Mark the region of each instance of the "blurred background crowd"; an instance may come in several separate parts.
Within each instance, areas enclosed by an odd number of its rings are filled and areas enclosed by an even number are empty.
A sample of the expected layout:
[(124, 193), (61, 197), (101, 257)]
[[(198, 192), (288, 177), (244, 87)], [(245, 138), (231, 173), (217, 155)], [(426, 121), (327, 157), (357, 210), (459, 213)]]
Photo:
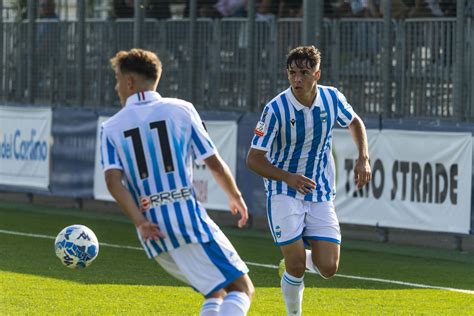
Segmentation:
[[(456, 15), (456, 1), (448, 0), (392, 0), (392, 16), (397, 19), (424, 17), (448, 17)], [(326, 0), (324, 5), (325, 9), (324, 16), (330, 18), (340, 18), (357, 17), (376, 18), (383, 17), (382, 0)], [(236, 17), (245, 17), (247, 12), (247, 0), (197, 0), (197, 16), (211, 18)], [(256, 14), (258, 18), (280, 18), (303, 17), (303, 0), (257, 0)], [(189, 1), (183, 0), (145, 0), (146, 18), (157, 19), (183, 18), (189, 16)], [(113, 19), (126, 18), (133, 18), (134, 12), (134, 0), (88, 0), (90, 9), (89, 16), (106, 16)], [(59, 11), (71, 1), (64, 0), (39, 0), (39, 18), (59, 18)], [(27, 13), (26, 4), (27, 0), (7, 1), (7, 6), (19, 7), (22, 18), (26, 19)], [(467, 5), (466, 10), (472, 15), (474, 11), (474, 2)]]

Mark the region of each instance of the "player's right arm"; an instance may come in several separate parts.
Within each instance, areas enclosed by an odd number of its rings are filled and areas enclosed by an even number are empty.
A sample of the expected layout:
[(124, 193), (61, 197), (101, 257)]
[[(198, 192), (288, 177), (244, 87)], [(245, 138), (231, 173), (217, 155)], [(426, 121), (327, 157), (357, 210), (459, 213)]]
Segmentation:
[(158, 237), (164, 237), (163, 233), (160, 232), (157, 225), (148, 221), (143, 214), (138, 208), (129, 190), (122, 184), (123, 174), (123, 167), (119, 158), (115, 144), (112, 139), (108, 134), (108, 130), (102, 124), (101, 131), (101, 161), (105, 174), (105, 179), (108, 190), (120, 206), (123, 211), (131, 220), (137, 228), (144, 240), (158, 239)]
[(105, 171), (105, 179), (108, 190), (120, 206), (124, 212), (138, 229), (143, 239), (147, 241), (152, 239), (156, 240), (160, 237), (165, 237), (156, 224), (150, 222), (144, 217), (142, 212), (138, 208), (130, 192), (122, 183), (123, 173), (120, 169), (110, 169)]
[(251, 170), (263, 177), (269, 179), (278, 181), (282, 181), (286, 182), (289, 186), (295, 189), (302, 194), (306, 195), (305, 194), (309, 193), (314, 189), (316, 185), (314, 181), (301, 174), (291, 173), (277, 167), (276, 167), (270, 163), (266, 156), (266, 151), (254, 148), (250, 148), (246, 159), (247, 167)]
[(277, 106), (275, 102), (271, 102), (265, 106), (259, 121), (255, 129), (255, 134), (252, 140), (250, 149), (247, 156), (246, 162), (248, 168), (263, 177), (268, 179), (286, 182), (288, 185), (304, 195), (310, 192), (315, 188), (315, 182), (301, 174), (290, 173), (271, 164), (267, 158), (266, 154), (271, 148), (276, 136), (279, 132), (281, 118), (278, 114)]
[(238, 223), (238, 227), (240, 228), (244, 227), (248, 219), (248, 210), (245, 202), (242, 197), (240, 190), (239, 190), (230, 170), (230, 169), (223, 159), (217, 153), (209, 157), (204, 160), (206, 165), (212, 173), (213, 176), (220, 186), (224, 191), (227, 195), (229, 199), (229, 206), (231, 211), (233, 215), (239, 213), (241, 217)]
[(248, 209), (237, 186), (230, 170), (227, 164), (220, 156), (204, 126), (204, 125), (199, 115), (192, 105), (191, 107), (188, 107), (191, 118), (191, 146), (195, 162), (199, 164), (204, 163), (210, 170), (213, 176), (228, 197), (230, 210), (234, 215), (238, 213), (242, 216), (237, 223), (240, 228), (244, 227), (248, 219)]

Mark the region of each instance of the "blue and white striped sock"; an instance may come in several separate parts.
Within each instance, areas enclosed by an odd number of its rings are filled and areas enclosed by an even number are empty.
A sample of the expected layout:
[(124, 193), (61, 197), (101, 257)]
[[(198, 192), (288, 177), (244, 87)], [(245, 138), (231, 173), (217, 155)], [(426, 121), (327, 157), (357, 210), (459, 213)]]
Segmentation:
[(281, 282), (281, 286), (282, 292), (286, 307), (287, 315), (294, 315), (299, 316), (301, 315), (302, 303), (304, 287), (303, 277), (299, 278), (292, 276), (285, 271), (282, 277)]
[(200, 315), (201, 316), (218, 316), (219, 314), (220, 307), (223, 301), (222, 299), (218, 298), (209, 298), (204, 301), (201, 308)]
[(246, 316), (250, 306), (250, 299), (245, 293), (237, 291), (233, 291), (228, 293), (225, 297), (220, 309), (219, 315), (223, 315), (228, 316), (228, 315), (237, 316)]

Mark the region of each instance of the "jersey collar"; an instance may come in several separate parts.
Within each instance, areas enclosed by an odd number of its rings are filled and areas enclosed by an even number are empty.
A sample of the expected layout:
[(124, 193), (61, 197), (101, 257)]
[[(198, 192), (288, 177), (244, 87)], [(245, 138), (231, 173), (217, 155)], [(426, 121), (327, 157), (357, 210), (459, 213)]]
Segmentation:
[(319, 106), (321, 102), (320, 97), (320, 92), (317, 85), (316, 86), (317, 94), (315, 100), (314, 100), (312, 105), (309, 108), (300, 103), (296, 98), (293, 93), (291, 89), (291, 85), (286, 91), (286, 94), (288, 97), (290, 101), (295, 108), (295, 109), (299, 111), (303, 109), (308, 108), (309, 110), (313, 110), (315, 106)]
[(161, 98), (161, 95), (155, 91), (142, 91), (134, 94), (128, 97), (126, 101), (126, 106), (133, 105), (139, 105), (149, 103), (149, 102), (157, 100)]

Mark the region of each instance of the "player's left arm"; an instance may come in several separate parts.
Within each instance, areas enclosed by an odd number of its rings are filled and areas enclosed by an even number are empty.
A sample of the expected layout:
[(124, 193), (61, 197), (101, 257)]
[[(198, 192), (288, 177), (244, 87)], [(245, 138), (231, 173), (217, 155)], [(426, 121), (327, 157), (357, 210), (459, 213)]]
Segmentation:
[(160, 237), (164, 238), (165, 236), (159, 229), (157, 225), (147, 220), (136, 204), (129, 190), (122, 184), (123, 172), (118, 169), (110, 169), (105, 171), (105, 180), (109, 191), (125, 213), (138, 229), (141, 235), (144, 240), (158, 240)]
[(368, 142), (366, 133), (366, 129), (364, 124), (362, 120), (358, 115), (354, 113), (355, 114), (349, 126), (353, 139), (357, 147), (359, 153), (354, 170), (354, 179), (357, 186), (360, 189), (370, 181), (372, 176), (371, 169), (369, 162)]
[(233, 215), (239, 213), (241, 217), (238, 223), (238, 227), (240, 228), (244, 227), (248, 219), (248, 210), (245, 202), (242, 197), (240, 190), (238, 188), (234, 178), (226, 162), (222, 159), (218, 153), (217, 153), (205, 159), (204, 161), (206, 165), (211, 171), (213, 176), (220, 186), (224, 191), (227, 195), (229, 199), (229, 206), (231, 211)]
[(189, 108), (191, 116), (191, 132), (193, 136), (191, 138), (191, 146), (195, 162), (200, 164), (205, 163), (220, 186), (228, 196), (230, 209), (233, 215), (238, 213), (242, 216), (237, 223), (240, 228), (244, 227), (248, 219), (248, 210), (245, 202), (242, 197), (241, 193), (237, 186), (234, 178), (226, 162), (221, 158), (206, 129), (205, 128), (199, 115), (193, 106)]

